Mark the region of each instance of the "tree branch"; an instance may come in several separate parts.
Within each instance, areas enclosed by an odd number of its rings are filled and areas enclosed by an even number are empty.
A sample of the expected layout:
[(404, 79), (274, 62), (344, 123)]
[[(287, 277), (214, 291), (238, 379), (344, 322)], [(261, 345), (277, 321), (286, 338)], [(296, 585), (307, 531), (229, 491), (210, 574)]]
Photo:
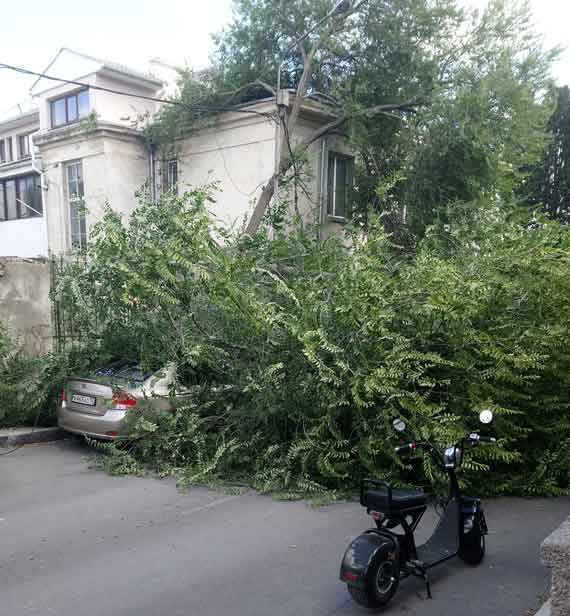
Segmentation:
[(415, 113), (416, 108), (421, 104), (409, 101), (404, 103), (386, 104), (378, 105), (351, 113), (347, 113), (340, 116), (336, 119), (318, 129), (307, 138), (300, 145), (305, 149), (317, 140), (337, 128), (338, 128), (351, 119), (361, 116), (369, 117), (380, 114), (386, 114), (392, 117), (401, 117), (393, 112), (399, 111), (402, 112)]
[(233, 90), (220, 93), (220, 96), (225, 97), (230, 97), (234, 96), (247, 89), (253, 86), (260, 86), (273, 96), (275, 96), (276, 92), (274, 88), (265, 82), (259, 79), (255, 80), (237, 88)]

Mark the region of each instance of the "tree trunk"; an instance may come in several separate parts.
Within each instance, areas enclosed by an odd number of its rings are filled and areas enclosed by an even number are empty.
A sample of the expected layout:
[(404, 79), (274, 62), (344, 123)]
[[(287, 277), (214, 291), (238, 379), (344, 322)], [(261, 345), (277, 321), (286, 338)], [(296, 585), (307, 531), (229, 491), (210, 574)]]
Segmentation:
[(274, 193), (276, 174), (274, 174), (264, 187), (257, 201), (256, 205), (248, 223), (246, 230), (247, 234), (252, 234), (256, 233), (259, 227), (267, 209), (273, 197)]

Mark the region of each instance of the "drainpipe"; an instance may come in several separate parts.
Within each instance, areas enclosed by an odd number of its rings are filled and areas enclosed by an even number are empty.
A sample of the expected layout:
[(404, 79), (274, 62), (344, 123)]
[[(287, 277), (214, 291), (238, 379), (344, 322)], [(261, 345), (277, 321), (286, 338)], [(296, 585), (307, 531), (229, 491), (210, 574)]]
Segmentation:
[[(48, 210), (44, 203), (44, 196), (43, 191), (47, 192), (49, 187), (45, 179), (45, 175), (43, 169), (43, 165), (40, 167), (37, 159), (35, 150), (34, 137), (40, 133), (41, 129), (38, 130), (29, 135), (29, 144), (31, 159), (32, 169), (40, 175), (40, 185), (44, 223), (43, 225), (45, 234), (45, 238), (48, 254), (50, 253), (50, 246), (48, 230), (48, 223), (47, 219), (49, 215)], [(34, 210), (29, 205), (25, 204), (28, 208)]]
[(151, 183), (150, 190), (151, 200), (154, 201), (156, 200), (156, 175), (155, 152), (155, 148), (154, 144), (150, 143), (147, 145), (149, 153), (149, 169), (150, 185)]
[(326, 219), (325, 187), (327, 169), (326, 158), (326, 149), (327, 141), (326, 136), (323, 136), (321, 140), (321, 151), (320, 188), (319, 203), (320, 207), (319, 226), (319, 239), (323, 240), (324, 234), (324, 227)]
[(40, 175), (40, 187), (47, 192), (48, 188), (44, 181), (45, 177), (42, 167), (41, 169), (38, 165), (38, 162), (36, 156), (34, 142), (33, 138), (42, 131), (39, 129), (33, 133), (29, 134), (30, 144), (29, 144), (30, 148), (32, 167), (33, 170)]

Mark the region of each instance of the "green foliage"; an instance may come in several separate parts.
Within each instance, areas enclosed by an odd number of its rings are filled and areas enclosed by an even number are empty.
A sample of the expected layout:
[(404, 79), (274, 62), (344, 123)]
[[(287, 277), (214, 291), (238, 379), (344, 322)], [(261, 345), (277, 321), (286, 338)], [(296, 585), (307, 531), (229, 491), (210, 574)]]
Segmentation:
[(0, 323), (0, 427), (11, 427), (21, 425), (51, 425), (55, 423), (56, 400), (65, 378), (73, 369), (82, 367), (86, 363), (78, 351), (63, 354), (51, 353), (41, 356), (29, 356), (22, 352), (14, 341), (10, 339)]
[(570, 89), (566, 86), (559, 89), (556, 107), (550, 119), (548, 126), (552, 139), (542, 158), (531, 170), (530, 180), (527, 185), (522, 186), (520, 192), (533, 205), (542, 205), (549, 216), (567, 223), (570, 219)]
[(417, 436), (445, 446), (476, 426), (480, 408), (495, 410), (498, 444), (474, 449), (464, 469), (463, 480), (489, 493), (557, 494), (570, 488), (568, 456), (563, 455), (570, 433), (570, 323), (569, 230), (555, 222), (522, 220), (515, 207), (503, 202), (475, 202), (451, 212), (447, 223), (431, 227), (413, 256), (402, 256), (373, 215), (366, 235), (354, 230), (349, 248), (337, 237), (318, 243), (313, 229), (277, 229), (272, 240), (263, 231), (253, 237), (229, 235), (217, 226), (206, 210), (212, 191), (206, 187), (153, 204), (143, 197), (128, 226), (110, 209), (95, 230), (82, 266), (71, 265), (56, 289), (70, 303), (91, 341), (93, 356), (132, 355), (155, 367), (175, 362), (180, 384), (189, 390), (175, 413), (155, 416), (147, 408), (131, 414), (132, 447), (117, 454), (115, 472), (150, 467), (162, 474), (175, 474), (183, 484), (230, 480), (289, 498), (307, 495), (340, 494), (354, 486), (363, 473), (401, 481), (442, 481), (429, 461), (419, 468), (402, 462), (392, 452), (400, 437), (391, 428), (392, 419), (403, 416)]

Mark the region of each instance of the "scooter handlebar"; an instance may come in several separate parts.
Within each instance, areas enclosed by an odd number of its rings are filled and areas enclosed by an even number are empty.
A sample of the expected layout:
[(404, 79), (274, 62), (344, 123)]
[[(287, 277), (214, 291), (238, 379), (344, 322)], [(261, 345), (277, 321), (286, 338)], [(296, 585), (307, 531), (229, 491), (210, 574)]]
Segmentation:
[(479, 433), (473, 433), (469, 435), (468, 439), (469, 441), (474, 443), (483, 442), (492, 443), (496, 442), (496, 438), (494, 437), (483, 436), (478, 434)]
[(395, 447), (395, 452), (401, 455), (402, 454), (409, 451), (416, 449), (417, 445), (415, 442), (411, 442), (401, 446)]

